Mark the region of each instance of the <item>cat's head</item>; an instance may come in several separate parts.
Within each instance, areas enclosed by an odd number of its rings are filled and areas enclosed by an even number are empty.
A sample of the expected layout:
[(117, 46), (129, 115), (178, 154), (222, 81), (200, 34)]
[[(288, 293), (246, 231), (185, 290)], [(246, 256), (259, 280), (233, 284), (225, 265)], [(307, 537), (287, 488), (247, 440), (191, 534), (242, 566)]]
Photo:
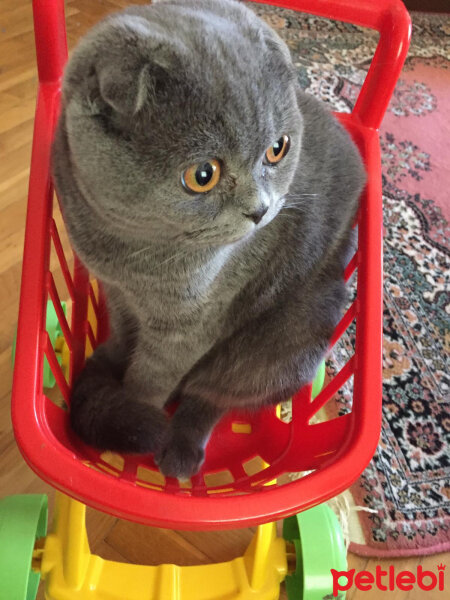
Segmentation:
[(168, 0), (151, 6), (130, 8), (103, 21), (84, 38), (74, 52), (66, 71), (64, 83), (64, 113), (73, 169), (84, 195), (103, 219), (109, 220), (129, 234), (154, 240), (174, 240), (193, 245), (225, 245), (243, 238), (270, 222), (281, 208), (299, 159), (302, 121), (296, 98), (294, 69), (286, 46), (270, 28), (243, 5), (233, 0)]

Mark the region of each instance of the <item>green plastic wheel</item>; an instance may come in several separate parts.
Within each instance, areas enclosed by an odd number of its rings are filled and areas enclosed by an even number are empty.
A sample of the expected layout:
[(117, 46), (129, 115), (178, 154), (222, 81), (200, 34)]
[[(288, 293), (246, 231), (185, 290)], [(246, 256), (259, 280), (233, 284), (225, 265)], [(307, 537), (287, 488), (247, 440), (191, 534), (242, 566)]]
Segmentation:
[[(333, 598), (333, 582), (331, 570), (343, 571), (347, 569), (347, 554), (341, 528), (336, 515), (325, 503), (284, 520), (283, 527), (283, 538), (294, 544), (296, 555), (296, 572), (286, 577), (286, 589), (289, 600), (321, 600)], [(345, 593), (340, 593), (339, 600), (345, 599)]]
[[(47, 301), (46, 325), (46, 329), (53, 347), (55, 347), (55, 344), (58, 337), (62, 336), (62, 332), (54, 306), (52, 301)], [(53, 388), (56, 382), (47, 359), (44, 357), (43, 382), (44, 387), (49, 388)], [(57, 353), (55, 354), (60, 365), (62, 362), (62, 358), (61, 354)], [(66, 302), (61, 302), (64, 314), (66, 314)]]
[(33, 551), (36, 539), (45, 537), (47, 529), (47, 495), (13, 495), (0, 500), (0, 599), (11, 600), (35, 600), (40, 579), (40, 575), (31, 569)]
[(321, 391), (324, 385), (326, 369), (325, 360), (320, 363), (320, 364), (317, 372), (312, 384), (312, 399), (314, 399)]
[[(46, 320), (46, 329), (53, 347), (55, 347), (56, 340), (63, 335), (53, 303), (50, 299), (47, 303)], [(47, 359), (44, 356), (43, 379), (43, 386), (46, 388), (53, 388), (56, 382)], [(17, 332), (14, 337), (12, 348), (12, 362), (14, 367), (16, 344)], [(60, 365), (62, 362), (62, 356), (58, 353), (55, 354)], [(66, 303), (61, 301), (61, 305), (65, 315), (66, 313)]]

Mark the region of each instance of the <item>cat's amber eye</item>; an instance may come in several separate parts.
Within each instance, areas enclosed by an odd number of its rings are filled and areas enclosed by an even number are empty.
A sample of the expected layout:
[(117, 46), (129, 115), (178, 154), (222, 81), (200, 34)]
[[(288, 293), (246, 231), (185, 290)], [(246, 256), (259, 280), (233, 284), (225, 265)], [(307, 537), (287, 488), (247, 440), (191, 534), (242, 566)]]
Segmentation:
[(195, 193), (206, 193), (213, 189), (219, 181), (221, 173), (220, 161), (212, 159), (203, 163), (194, 165), (185, 170), (182, 175), (181, 180), (184, 187), (187, 191)]
[(273, 165), (278, 163), (286, 155), (289, 150), (290, 144), (290, 139), (288, 135), (283, 135), (271, 146), (266, 150), (265, 157), (266, 162)]

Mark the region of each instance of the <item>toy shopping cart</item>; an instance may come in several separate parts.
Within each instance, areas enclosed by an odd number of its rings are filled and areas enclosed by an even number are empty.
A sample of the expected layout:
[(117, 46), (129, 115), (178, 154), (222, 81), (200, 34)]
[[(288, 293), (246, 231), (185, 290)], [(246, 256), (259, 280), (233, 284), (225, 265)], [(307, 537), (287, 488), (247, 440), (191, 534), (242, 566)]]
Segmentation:
[[(345, 278), (357, 275), (357, 296), (338, 324), (331, 343), (332, 348), (352, 324), (356, 332), (355, 351), (343, 367), (323, 385), (323, 368), (315, 383), (300, 390), (292, 402), (292, 420), (282, 419), (276, 408), (253, 413), (235, 412), (223, 419), (210, 439), (202, 471), (184, 483), (161, 474), (150, 457), (124, 456), (87, 447), (71, 432), (68, 422), (71, 383), (83, 367), (85, 358), (108, 333), (107, 316), (103, 294), (65, 242), (63, 221), (58, 217), (50, 171), (50, 148), (58, 112), (62, 72), (67, 55), (63, 0), (33, 0), (39, 83), (31, 167), (12, 403), (13, 426), (17, 442), (26, 462), (44, 480), (58, 490), (54, 526), (46, 536), (46, 499), (42, 496), (13, 496), (0, 501), (0, 596), (2, 600), (34, 599), (40, 576), (45, 580), (46, 600), (248, 599), (273, 600), (279, 597), (280, 582), (285, 580), (289, 599), (321, 600), (332, 593), (330, 569), (345, 569), (345, 550), (334, 514), (322, 503), (348, 488), (367, 466), (377, 446), (381, 416), (382, 282), (382, 219), (380, 153), (377, 131), (407, 53), (411, 22), (401, 0), (283, 0), (269, 3), (376, 29), (380, 35), (373, 61), (352, 113), (335, 115), (352, 135), (365, 161), (369, 178), (358, 209), (359, 248), (346, 269)], [(145, 566), (108, 562), (90, 553), (84, 521), (85, 505), (137, 523), (166, 528), (206, 530), (259, 526), (245, 555), (227, 563), (187, 567), (173, 565)], [(353, 405), (350, 413), (317, 423), (316, 415), (353, 376)], [(283, 537), (277, 537), (275, 521), (285, 518)], [(286, 474), (302, 472), (304, 476), (293, 480)], [(55, 263), (62, 277), (55, 278)], [(61, 281), (68, 293), (61, 292)]]

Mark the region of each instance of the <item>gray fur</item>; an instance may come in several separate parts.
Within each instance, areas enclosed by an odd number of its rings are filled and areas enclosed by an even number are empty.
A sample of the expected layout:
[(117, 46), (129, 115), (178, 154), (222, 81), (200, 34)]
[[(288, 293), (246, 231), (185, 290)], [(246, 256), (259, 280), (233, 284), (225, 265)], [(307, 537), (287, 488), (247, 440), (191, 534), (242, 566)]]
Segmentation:
[[(113, 331), (110, 339), (95, 352), (72, 390), (71, 425), (86, 442), (107, 449), (135, 452), (154, 451), (164, 474), (186, 477), (199, 470), (210, 431), (222, 414), (233, 407), (257, 407), (286, 398), (312, 379), (346, 301), (342, 272), (348, 256), (351, 225), (364, 180), (361, 159), (346, 133), (318, 101), (300, 91), (288, 50), (279, 37), (244, 5), (233, 0), (168, 0), (149, 6), (132, 7), (99, 23), (80, 43), (72, 55), (65, 72), (62, 109), (53, 149), (54, 178), (72, 243), (81, 259), (105, 286)], [(214, 157), (223, 164), (221, 182), (206, 195), (189, 195), (181, 185), (181, 174), (188, 166)], [(275, 167), (262, 164), (265, 150), (283, 134), (291, 136), (290, 151)], [(161, 409), (173, 398), (182, 401), (170, 423)], [(246, 215), (264, 208), (269, 209), (258, 225)]]

